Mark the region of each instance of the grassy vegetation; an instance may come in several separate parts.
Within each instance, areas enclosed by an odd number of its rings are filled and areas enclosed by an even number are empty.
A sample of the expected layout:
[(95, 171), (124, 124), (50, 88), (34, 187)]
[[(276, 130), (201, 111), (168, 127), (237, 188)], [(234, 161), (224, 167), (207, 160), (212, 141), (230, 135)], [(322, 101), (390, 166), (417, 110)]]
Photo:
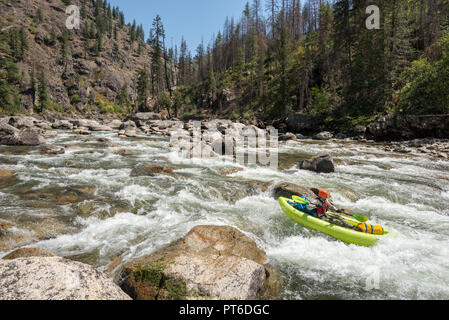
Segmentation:
[(133, 275), (136, 282), (145, 282), (152, 286), (164, 294), (166, 299), (171, 300), (181, 300), (186, 298), (189, 294), (186, 283), (183, 279), (181, 279), (170, 277), (165, 274), (166, 265), (161, 262), (162, 261), (158, 261), (149, 266), (137, 266), (136, 270)]

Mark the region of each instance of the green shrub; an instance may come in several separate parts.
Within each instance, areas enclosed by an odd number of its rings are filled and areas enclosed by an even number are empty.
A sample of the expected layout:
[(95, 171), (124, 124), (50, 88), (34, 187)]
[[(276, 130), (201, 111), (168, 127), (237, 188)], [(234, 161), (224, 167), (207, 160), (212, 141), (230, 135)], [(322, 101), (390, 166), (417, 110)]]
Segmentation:
[(234, 121), (239, 119), (239, 115), (234, 111), (233, 111), (230, 116), (230, 120)]
[(327, 118), (331, 115), (332, 111), (332, 94), (329, 88), (323, 85), (320, 89), (316, 87), (312, 88), (312, 97), (311, 110), (311, 114), (318, 118), (323, 120)]
[(441, 59), (432, 63), (425, 59), (414, 61), (411, 66), (401, 75), (403, 87), (393, 95), (392, 104), (392, 108), (395, 113), (406, 114), (443, 114), (449, 112), (449, 35), (444, 35), (440, 42), (442, 50), (442, 55)]
[(81, 102), (81, 99), (78, 94), (76, 94), (72, 96), (71, 99), (71, 104), (75, 105)]
[(15, 87), (11, 85), (6, 81), (0, 78), (0, 113), (14, 114), (15, 113), (23, 112), (23, 108), (22, 108), (20, 99), (19, 90)]

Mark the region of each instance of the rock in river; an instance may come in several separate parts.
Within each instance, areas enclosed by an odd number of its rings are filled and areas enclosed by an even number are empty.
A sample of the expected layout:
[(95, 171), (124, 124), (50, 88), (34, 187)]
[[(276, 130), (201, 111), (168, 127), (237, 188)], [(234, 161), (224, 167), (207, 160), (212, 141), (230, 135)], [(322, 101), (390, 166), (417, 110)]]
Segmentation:
[(58, 155), (65, 154), (65, 150), (66, 149), (53, 146), (43, 146), (41, 149), (41, 155)]
[(25, 129), (18, 132), (14, 132), (13, 134), (6, 136), (2, 138), (0, 144), (14, 146), (35, 146), (45, 144), (45, 140), (41, 137), (37, 131), (33, 129)]
[(120, 150), (114, 153), (117, 155), (124, 156), (131, 156), (135, 155), (132, 151), (126, 150)]
[(7, 255), (2, 258), (4, 260), (12, 260), (20, 258), (39, 257), (52, 257), (56, 256), (53, 253), (46, 250), (41, 249), (37, 248), (20, 248)]
[(6, 221), (2, 220), (0, 220), (0, 237), (4, 235), (5, 233), (6, 235), (7, 230), (12, 228), (13, 226)]
[(322, 132), (317, 134), (317, 135), (314, 136), (314, 139), (319, 140), (331, 140), (333, 138), (333, 134), (329, 132), (325, 131), (327, 132)]
[(153, 176), (161, 174), (170, 174), (174, 173), (172, 168), (158, 166), (148, 165), (138, 165), (132, 170), (131, 175), (132, 177), (143, 176)]
[(57, 257), (29, 257), (27, 258), (19, 258), (11, 260), (0, 260), (0, 300), (130, 300), (130, 297), (125, 294), (111, 279), (91, 266)]
[(139, 300), (158, 300), (183, 299), (191, 297), (202, 297), (224, 299), (257, 299), (262, 290), (266, 279), (266, 271), (264, 265), (266, 261), (266, 254), (256, 246), (254, 241), (233, 227), (219, 226), (198, 226), (193, 229), (183, 238), (171, 244), (164, 249), (148, 256), (139, 259), (125, 266), (120, 275), (122, 289), (132, 297)]
[(0, 178), (6, 178), (4, 179), (8, 178), (12, 178), (14, 174), (13, 171), (10, 170), (0, 169)]
[(317, 156), (310, 160), (305, 160), (300, 163), (300, 169), (305, 170), (313, 171), (319, 173), (330, 173), (335, 172), (335, 166), (333, 162), (333, 160), (331, 156), (327, 154), (323, 154)]
[(303, 195), (310, 199), (315, 198), (318, 191), (317, 189), (316, 189), (305, 187), (291, 183), (284, 182), (278, 184), (273, 187), (273, 196), (276, 200), (281, 197), (290, 198), (294, 195)]

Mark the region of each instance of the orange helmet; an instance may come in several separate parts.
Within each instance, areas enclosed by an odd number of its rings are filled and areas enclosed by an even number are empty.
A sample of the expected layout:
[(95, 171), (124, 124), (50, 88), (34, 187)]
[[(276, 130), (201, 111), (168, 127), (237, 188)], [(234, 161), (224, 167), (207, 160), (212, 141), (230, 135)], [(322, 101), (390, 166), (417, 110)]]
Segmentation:
[(319, 193), (319, 197), (322, 199), (326, 199), (330, 198), (330, 193), (328, 191), (324, 190), (320, 190)]

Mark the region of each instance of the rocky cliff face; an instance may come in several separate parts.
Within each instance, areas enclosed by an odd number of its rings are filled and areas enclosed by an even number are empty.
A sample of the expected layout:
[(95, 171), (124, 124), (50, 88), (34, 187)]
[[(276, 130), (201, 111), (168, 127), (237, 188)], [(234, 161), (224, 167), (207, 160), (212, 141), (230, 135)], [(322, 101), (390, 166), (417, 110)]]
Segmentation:
[[(85, 34), (96, 25), (92, 1), (84, 1), (86, 16), (81, 19), (81, 29), (69, 31), (66, 43), (65, 56), (63, 58), (63, 34), (67, 32), (66, 21), (69, 16), (65, 11), (66, 5), (60, 0), (15, 0), (15, 1), (0, 1), (0, 29), (4, 32), (16, 28), (17, 30), (23, 27), (29, 48), (25, 52), (23, 60), (17, 63), (22, 78), (19, 85), (23, 107), (29, 111), (33, 109), (33, 104), (39, 103), (37, 95), (31, 89), (32, 78), (33, 72), (36, 79), (42, 70), (46, 76), (49, 96), (57, 111), (76, 111), (81, 112), (85, 115), (91, 113), (98, 113), (103, 106), (118, 103), (118, 97), (123, 87), (127, 86), (131, 101), (135, 99), (135, 82), (136, 72), (143, 67), (150, 69), (150, 59), (151, 47), (143, 43), (139, 51), (138, 41), (130, 42), (129, 31), (129, 26), (120, 27), (118, 19), (111, 18), (111, 24), (102, 38), (101, 45), (102, 49), (99, 53), (94, 50), (98, 40), (92, 38), (87, 40)], [(72, 0), (71, 3), (81, 8), (81, 0)]]

